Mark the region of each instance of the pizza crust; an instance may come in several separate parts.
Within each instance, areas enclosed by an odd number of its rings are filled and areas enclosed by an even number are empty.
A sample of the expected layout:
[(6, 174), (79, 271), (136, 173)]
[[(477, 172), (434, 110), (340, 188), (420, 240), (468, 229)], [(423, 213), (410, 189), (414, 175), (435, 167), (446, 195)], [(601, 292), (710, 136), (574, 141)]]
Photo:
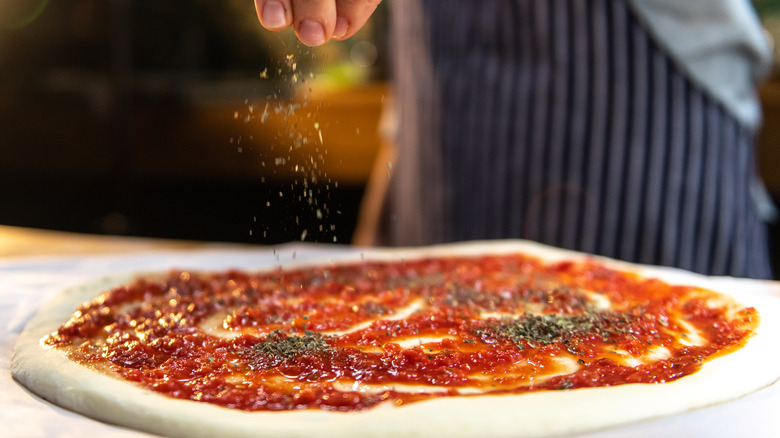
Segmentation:
[[(762, 321), (756, 333), (744, 347), (731, 354), (708, 361), (698, 373), (662, 385), (644, 384), (495, 396), (444, 397), (397, 407), (383, 406), (363, 411), (341, 413), (314, 410), (275, 412), (243, 412), (208, 404), (170, 398), (91, 370), (67, 359), (61, 351), (41, 346), (41, 339), (55, 330), (70, 317), (77, 305), (114, 286), (128, 283), (136, 275), (126, 274), (102, 278), (65, 291), (40, 309), (18, 340), (12, 361), (12, 374), (20, 383), (49, 401), (98, 420), (172, 437), (224, 436), (229, 437), (279, 437), (410, 436), (514, 436), (545, 437), (587, 432), (688, 411), (736, 399), (772, 384), (780, 375), (776, 346), (780, 337), (780, 300), (766, 291), (779, 288), (775, 283), (747, 280), (710, 278), (678, 270), (640, 266), (599, 258), (612, 268), (634, 271), (643, 276), (659, 278), (669, 283), (694, 285), (724, 293), (745, 305), (757, 307)], [(522, 241), (496, 241), (445, 245), (424, 248), (368, 250), (340, 262), (369, 260), (395, 260), (449, 255), (521, 252), (536, 256), (546, 261), (581, 260), (590, 256)]]

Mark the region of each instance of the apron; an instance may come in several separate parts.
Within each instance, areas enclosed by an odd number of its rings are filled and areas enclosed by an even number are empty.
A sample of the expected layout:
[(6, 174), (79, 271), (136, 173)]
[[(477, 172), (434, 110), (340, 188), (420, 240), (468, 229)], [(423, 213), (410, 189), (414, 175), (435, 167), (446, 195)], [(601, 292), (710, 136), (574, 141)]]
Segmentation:
[(754, 132), (740, 124), (724, 107), (689, 80), (654, 40), (624, 1), (606, 0), (517, 1), (429, 0), (397, 1), (392, 2), (393, 86), (397, 124), (394, 140), (399, 149), (390, 184), (381, 242), (392, 245), (421, 245), (477, 239), (520, 238), (638, 263), (673, 266), (706, 274), (771, 278), (766, 224), (760, 218), (750, 191), (757, 176), (754, 158)]

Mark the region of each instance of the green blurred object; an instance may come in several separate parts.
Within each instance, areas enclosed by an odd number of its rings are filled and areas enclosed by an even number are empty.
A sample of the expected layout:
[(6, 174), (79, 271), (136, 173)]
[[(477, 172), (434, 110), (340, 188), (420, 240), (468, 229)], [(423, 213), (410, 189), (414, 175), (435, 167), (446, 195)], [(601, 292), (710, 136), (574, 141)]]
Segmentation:
[(776, 15), (780, 14), (780, 0), (753, 0), (752, 2), (754, 6), (760, 17), (764, 18), (768, 16)]

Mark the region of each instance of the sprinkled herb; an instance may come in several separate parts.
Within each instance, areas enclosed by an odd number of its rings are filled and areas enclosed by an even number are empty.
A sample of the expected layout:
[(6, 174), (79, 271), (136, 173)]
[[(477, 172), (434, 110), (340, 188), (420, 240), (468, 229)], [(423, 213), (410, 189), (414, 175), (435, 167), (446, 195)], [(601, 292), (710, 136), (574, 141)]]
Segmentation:
[(515, 343), (518, 347), (522, 347), (522, 341), (546, 345), (571, 339), (577, 335), (593, 333), (607, 339), (611, 335), (621, 332), (629, 321), (626, 315), (609, 312), (592, 312), (576, 315), (557, 315), (553, 314), (535, 315), (526, 313), (514, 320), (504, 320), (492, 325), (474, 330), (474, 334), (484, 339), (496, 338), (509, 340)]
[(273, 330), (265, 340), (254, 345), (250, 351), (251, 355), (277, 357), (288, 359), (299, 354), (308, 354), (325, 352), (331, 350), (330, 345), (326, 342), (326, 338), (317, 332), (305, 331), (303, 336), (286, 335), (280, 330)]

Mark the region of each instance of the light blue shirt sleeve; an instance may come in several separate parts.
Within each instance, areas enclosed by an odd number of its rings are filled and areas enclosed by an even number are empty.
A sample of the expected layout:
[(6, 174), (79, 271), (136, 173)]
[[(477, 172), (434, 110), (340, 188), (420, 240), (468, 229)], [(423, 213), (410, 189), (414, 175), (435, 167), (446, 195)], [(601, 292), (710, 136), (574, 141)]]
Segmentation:
[(686, 74), (709, 94), (723, 104), (729, 112), (747, 127), (755, 130), (761, 121), (761, 112), (756, 86), (771, 68), (772, 56), (771, 49), (754, 9), (748, 0), (628, 0), (639, 18)]

